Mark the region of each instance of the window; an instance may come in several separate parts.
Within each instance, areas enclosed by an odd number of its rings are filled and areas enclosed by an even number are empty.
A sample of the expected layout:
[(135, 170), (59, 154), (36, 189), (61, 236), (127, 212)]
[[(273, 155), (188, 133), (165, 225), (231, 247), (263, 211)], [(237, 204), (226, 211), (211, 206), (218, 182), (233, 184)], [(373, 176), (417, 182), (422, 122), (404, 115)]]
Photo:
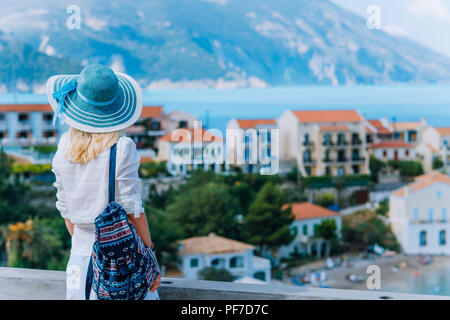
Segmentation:
[(436, 194), (436, 195), (439, 200), (442, 196), (442, 194), (441, 190), (438, 190)]
[(419, 237), (419, 245), (422, 246), (426, 246), (426, 235), (427, 235), (426, 231), (421, 231)]
[(186, 120), (182, 120), (178, 122), (178, 127), (181, 128), (187, 128), (187, 122)]
[(329, 166), (326, 166), (325, 170), (325, 174), (329, 176), (330, 174), (331, 176), (331, 170)]
[(254, 273), (254, 277), (253, 275), (254, 278), (259, 280), (266, 281), (266, 277), (265, 272), (261, 271)]
[(432, 222), (433, 220), (434, 211), (431, 207), (428, 211), (428, 218), (429, 222)]
[(441, 214), (442, 216), (442, 221), (446, 222), (447, 220), (447, 210), (446, 208), (442, 208)]
[(309, 144), (309, 134), (305, 134), (304, 137), (304, 144), (307, 145)]
[(415, 220), (419, 220), (419, 211), (418, 209), (414, 209), (413, 214), (414, 221)]
[(310, 150), (306, 150), (303, 154), (303, 158), (304, 162), (310, 162), (311, 160), (311, 155)]
[(225, 265), (225, 259), (221, 258), (216, 258), (212, 260), (211, 261), (211, 265), (217, 268), (223, 268)]
[(387, 157), (387, 151), (385, 150), (383, 150), (383, 157)]
[(237, 256), (230, 259), (230, 268), (239, 268), (244, 266), (244, 260), (242, 256)]
[(315, 235), (319, 234), (318, 233), (318, 229), (319, 225), (318, 224), (314, 224), (313, 228), (314, 234)]
[(445, 230), (441, 230), (439, 233), (439, 244), (441, 245), (445, 245), (446, 243), (446, 232)]
[(409, 155), (409, 150), (405, 150), (405, 156), (408, 157)]
[(308, 235), (308, 228), (306, 224), (304, 226), (303, 224), (302, 231), (303, 235), (306, 236)]
[(19, 122), (23, 122), (28, 120), (29, 119), (29, 115), (27, 114), (19, 114), (18, 118)]
[(198, 259), (199, 258), (192, 258), (190, 261), (190, 267), (193, 268), (199, 267), (198, 266), (199, 262)]

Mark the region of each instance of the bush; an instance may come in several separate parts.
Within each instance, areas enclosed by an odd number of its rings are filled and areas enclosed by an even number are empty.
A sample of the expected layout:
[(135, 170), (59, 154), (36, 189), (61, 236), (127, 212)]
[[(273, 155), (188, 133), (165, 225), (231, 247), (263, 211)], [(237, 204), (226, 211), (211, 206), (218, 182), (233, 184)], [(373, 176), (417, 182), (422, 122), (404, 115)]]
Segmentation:
[(366, 250), (369, 245), (378, 244), (387, 249), (399, 252), (400, 250), (400, 246), (390, 228), (375, 212), (367, 210), (362, 210), (350, 215), (345, 216), (343, 217), (342, 240), (347, 250), (360, 251)]
[(141, 164), (140, 168), (139, 169), (139, 173), (140, 177), (145, 178), (151, 178), (156, 177), (161, 174), (166, 175), (168, 174), (167, 169), (166, 162), (160, 161), (162, 162), (148, 162)]
[(379, 215), (386, 216), (389, 211), (389, 204), (388, 200), (384, 200), (380, 202), (378, 207), (377, 208), (375, 212)]
[(216, 281), (220, 281), (231, 282), (237, 278), (233, 275), (227, 270), (222, 268), (223, 269), (218, 269), (214, 267), (206, 267), (199, 271), (198, 275), (201, 280)]
[(320, 195), (315, 199), (314, 203), (318, 205), (326, 208), (334, 204), (335, 200), (333, 194), (325, 193), (324, 193)]
[(433, 170), (437, 169), (442, 168), (444, 164), (442, 160), (439, 158), (434, 158), (432, 164), (432, 168)]
[(391, 160), (387, 163), (400, 171), (400, 176), (405, 177), (413, 177), (421, 175), (425, 172), (424, 171), (421, 163), (417, 161), (393, 160)]

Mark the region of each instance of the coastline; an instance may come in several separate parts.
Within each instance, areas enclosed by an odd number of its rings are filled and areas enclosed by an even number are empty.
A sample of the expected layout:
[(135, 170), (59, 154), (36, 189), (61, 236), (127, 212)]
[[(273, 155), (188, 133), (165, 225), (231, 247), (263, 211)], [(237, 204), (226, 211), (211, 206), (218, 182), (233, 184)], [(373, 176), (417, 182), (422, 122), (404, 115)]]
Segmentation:
[[(368, 290), (366, 282), (371, 273), (367, 273), (367, 267), (371, 265), (376, 265), (380, 267), (381, 278), (380, 276), (381, 291), (410, 293), (440, 295), (446, 295), (450, 296), (450, 256), (432, 256), (432, 262), (427, 265), (419, 264), (419, 255), (412, 255), (398, 254), (395, 256), (375, 256), (369, 259), (364, 259), (356, 256), (345, 258), (351, 263), (349, 267), (344, 263), (331, 269), (326, 269), (325, 264), (325, 259), (290, 269), (291, 274), (303, 273), (307, 271), (326, 271), (326, 280), (321, 282), (321, 285), (331, 288), (363, 290)], [(360, 283), (354, 283), (344, 278), (349, 273), (364, 277), (365, 280)], [(293, 285), (289, 277), (282, 282)], [(317, 284), (305, 284), (305, 286), (317, 286)]]

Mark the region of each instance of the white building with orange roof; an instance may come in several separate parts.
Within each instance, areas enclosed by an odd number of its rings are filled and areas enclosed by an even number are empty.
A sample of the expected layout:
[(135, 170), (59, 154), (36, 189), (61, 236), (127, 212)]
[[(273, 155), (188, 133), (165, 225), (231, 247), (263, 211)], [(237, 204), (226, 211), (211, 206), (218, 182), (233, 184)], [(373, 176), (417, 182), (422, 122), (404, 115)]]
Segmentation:
[(391, 125), (394, 132), (394, 140), (401, 140), (408, 143), (415, 145), (422, 143), (422, 136), (425, 129), (429, 127), (425, 119), (423, 117), (420, 121), (412, 122), (400, 122), (392, 121)]
[(185, 175), (196, 169), (212, 170), (217, 173), (221, 172), (224, 164), (224, 140), (220, 131), (211, 129), (210, 131), (200, 127), (184, 129), (184, 128), (177, 129), (159, 138), (158, 143), (157, 161), (167, 161), (167, 167), (169, 172), (173, 175)]
[(366, 125), (366, 141), (368, 145), (379, 142), (393, 139), (394, 132), (392, 127), (386, 118), (367, 120)]
[(270, 260), (263, 258), (254, 255), (255, 246), (216, 235), (212, 233), (207, 236), (194, 237), (182, 240), (178, 243), (180, 244), (178, 253), (181, 258), (181, 264), (180, 268), (185, 278), (190, 279), (199, 279), (198, 272), (207, 267), (214, 267), (220, 269), (226, 269), (233, 275), (239, 278), (245, 278), (249, 277), (264, 281), (266, 283), (270, 283), (271, 279), (271, 265)]
[(52, 123), (53, 115), (52, 107), (48, 104), (6, 104), (0, 106), (0, 143), (3, 145), (23, 146), (47, 144), (56, 145), (59, 137), (68, 128), (65, 126), (61, 126), (58, 120), (55, 128)]
[[(340, 237), (342, 226), (342, 219), (340, 213), (308, 202), (290, 204), (292, 212), (295, 218), (294, 222), (291, 224), (291, 228), (296, 230), (297, 234), (295, 239), (288, 245), (279, 247), (279, 257), (288, 257), (292, 254), (313, 255), (322, 256), (326, 249), (326, 242), (317, 235), (318, 227), (324, 219), (334, 219), (336, 226), (336, 233), (338, 237)], [(283, 208), (286, 208), (290, 205), (286, 204)]]
[[(431, 158), (428, 161), (430, 167), (432, 162), (435, 158), (440, 158), (442, 161), (446, 172), (450, 174), (450, 127), (429, 127), (424, 130), (423, 137), (423, 146), (427, 146), (427, 149), (423, 148), (424, 150), (422, 153), (424, 157)], [(428, 148), (430, 151), (426, 152)]]
[(155, 150), (157, 146), (156, 143), (159, 137), (163, 136), (166, 132), (163, 127), (162, 123), (166, 116), (163, 106), (143, 106), (141, 115), (139, 119), (135, 124), (128, 128), (126, 130), (127, 135), (134, 140), (138, 149), (151, 149)]
[(227, 125), (227, 164), (240, 167), (246, 173), (254, 173), (273, 174), (278, 173), (279, 153), (279, 144), (277, 131), (278, 127), (277, 123), (275, 119), (238, 119), (232, 118)]
[(450, 176), (436, 172), (432, 172), (427, 174), (417, 177), (414, 182), (393, 192), (389, 199), (389, 220), (392, 229), (402, 247), (403, 251), (407, 254), (450, 254), (450, 245), (447, 239), (450, 229), (450, 223), (448, 219), (448, 213), (450, 209)]
[(416, 150), (414, 145), (405, 142), (400, 140), (388, 140), (369, 145), (368, 149), (370, 154), (379, 159), (383, 161), (394, 160), (405, 160), (410, 161), (417, 160)]
[(280, 161), (296, 163), (301, 173), (306, 176), (365, 174), (369, 173), (366, 143), (366, 120), (355, 110), (312, 110), (302, 111), (286, 110), (278, 120), (280, 132)]

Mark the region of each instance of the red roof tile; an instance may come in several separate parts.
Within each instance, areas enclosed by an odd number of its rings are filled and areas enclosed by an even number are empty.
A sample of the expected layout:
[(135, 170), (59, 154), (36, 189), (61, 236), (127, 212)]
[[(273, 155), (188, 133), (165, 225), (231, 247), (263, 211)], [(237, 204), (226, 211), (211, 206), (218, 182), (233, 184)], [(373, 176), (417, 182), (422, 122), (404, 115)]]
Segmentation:
[(436, 183), (444, 183), (450, 186), (450, 177), (444, 174), (439, 173), (435, 171), (422, 175), (415, 178), (415, 182), (399, 189), (392, 193), (394, 195), (400, 197), (404, 197), (424, 189)]
[(335, 216), (339, 215), (339, 213), (311, 203), (307, 202), (300, 203), (286, 204), (283, 207), (285, 210), (290, 204), (292, 208), (292, 213), (295, 217), (295, 220), (302, 220), (316, 218), (324, 217)]
[(240, 128), (254, 128), (259, 125), (276, 125), (276, 121), (273, 119), (236, 119)]
[(397, 140), (387, 140), (389, 141), (384, 141), (374, 144), (373, 144), (368, 147), (372, 149), (383, 148), (414, 148), (414, 146), (403, 141)]
[(292, 111), (297, 118), (300, 123), (328, 123), (351, 122), (359, 122), (363, 119), (356, 110), (315, 110), (303, 111), (299, 110), (297, 111)]
[(4, 105), (0, 105), (0, 113), (5, 112), (54, 112), (49, 104), (2, 104)]
[(163, 110), (163, 107), (161, 106), (143, 106), (142, 111), (140, 118), (142, 119), (149, 118), (160, 118)]
[(435, 128), (436, 131), (442, 136), (450, 136), (450, 127), (439, 127)]

